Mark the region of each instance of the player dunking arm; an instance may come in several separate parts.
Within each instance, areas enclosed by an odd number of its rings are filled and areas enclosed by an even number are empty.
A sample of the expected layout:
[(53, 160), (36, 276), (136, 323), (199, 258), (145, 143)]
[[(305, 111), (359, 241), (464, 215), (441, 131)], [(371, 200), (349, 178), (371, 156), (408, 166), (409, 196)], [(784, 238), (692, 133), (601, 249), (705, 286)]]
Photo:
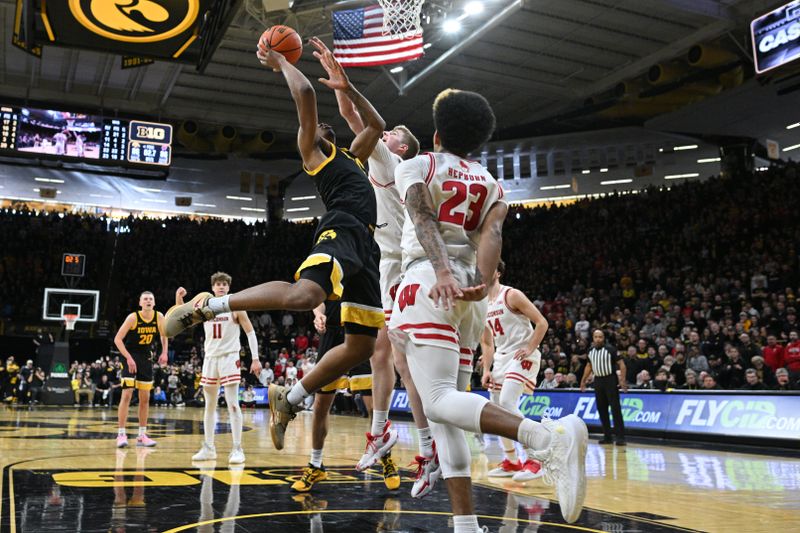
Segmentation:
[(152, 359), (156, 340), (160, 337), (162, 352), (158, 359), (159, 366), (167, 365), (167, 353), (168, 341), (165, 334), (164, 317), (161, 313), (154, 310), (155, 300), (153, 293), (146, 291), (141, 293), (139, 303), (141, 310), (128, 315), (115, 336), (114, 344), (124, 357), (122, 375), (122, 390), (118, 413), (118, 434), (116, 443), (118, 448), (128, 447), (126, 429), (129, 407), (134, 388), (138, 391), (139, 404), (138, 409), (139, 428), (136, 442), (137, 446), (153, 447), (157, 443), (146, 435), (150, 393), (153, 386), (153, 374)]
[[(397, 439), (397, 434), (388, 420), (388, 411), (395, 380), (394, 367), (396, 367), (405, 386), (419, 435), (419, 455), (416, 459), (418, 467), (417, 479), (411, 493), (413, 497), (423, 497), (431, 491), (440, 472), (438, 461), (435, 457), (435, 446), (422, 407), (421, 401), (412, 380), (404, 353), (393, 353), (386, 327), (378, 333), (375, 352), (371, 359), (373, 379), (373, 416), (371, 429), (368, 434), (365, 452), (355, 469), (365, 471), (392, 448)], [(386, 131), (369, 158), (369, 177), (375, 191), (379, 226), (374, 236), (381, 250), (380, 273), (381, 295), (387, 320), (391, 317), (395, 293), (401, 280), (401, 242), (404, 210), (396, 188), (394, 174), (397, 166), (401, 161), (415, 157), (419, 151), (419, 143), (410, 130), (404, 126), (397, 126), (390, 131)], [(354, 134), (359, 134), (365, 126), (354, 104), (343, 91), (335, 91), (340, 112)], [(323, 43), (317, 39), (314, 44), (321, 49), (327, 49)]]
[(456, 532), (480, 532), (472, 503), (470, 468), (471, 458), (464, 431), (493, 434), (519, 441), (536, 452), (536, 458), (542, 461), (546, 479), (554, 482), (565, 521), (574, 522), (580, 514), (585, 496), (585, 453), (589, 434), (583, 421), (573, 415), (541, 424), (509, 412), (476, 394), (457, 391), (460, 346), (476, 345), (481, 335), (486, 314), (486, 293), (500, 259), (502, 228), (507, 212), (500, 186), (481, 164), (467, 160), (467, 154), (477, 149), (489, 139), (495, 124), (494, 114), (486, 99), (474, 92), (448, 90), (439, 94), (433, 105), (435, 154), (429, 153), (401, 163), (395, 173), (398, 189), (407, 209), (402, 239), (404, 279), (399, 288), (389, 327), (391, 341), (406, 354), (413, 379), (419, 392), (439, 450), (439, 456), (451, 501)]
[[(205, 333), (203, 367), (201, 381), (205, 403), (204, 410), (204, 441), (200, 450), (191, 459), (195, 461), (216, 460), (216, 452), (214, 441), (217, 402), (220, 386), (224, 389), (225, 400), (228, 408), (232, 437), (232, 447), (229, 457), (229, 464), (240, 464), (245, 462), (245, 456), (241, 446), (243, 420), (239, 402), (239, 387), (241, 379), (240, 364), (240, 328), (245, 331), (252, 359), (250, 371), (257, 376), (261, 369), (256, 335), (247, 313), (243, 311), (218, 314), (213, 320), (204, 323)], [(232, 280), (231, 276), (223, 272), (217, 272), (210, 277), (213, 294), (218, 297), (228, 294)], [(186, 290), (181, 286), (176, 292), (176, 305), (182, 305)]]
[(330, 77), (322, 83), (331, 89), (345, 91), (355, 104), (367, 127), (353, 141), (349, 151), (335, 146), (335, 133), (329, 125), (318, 123), (315, 91), (306, 77), (280, 54), (259, 44), (258, 57), (262, 64), (283, 75), (297, 107), (299, 119), (298, 146), (306, 173), (314, 181), (327, 210), (319, 222), (312, 251), (295, 274), (295, 283), (274, 281), (221, 297), (202, 292), (185, 304), (173, 307), (166, 313), (166, 332), (170, 336), (224, 312), (283, 309), (293, 311), (310, 311), (327, 299), (342, 299), (341, 319), (346, 331), (344, 344), (333, 349), (298, 383), (289, 390), (273, 384), (269, 388), (270, 430), (275, 449), (283, 449), (286, 429), (306, 397), (338, 378), (360, 362), (367, 361), (373, 352), (377, 333), (385, 324), (381, 303), (378, 267), (380, 251), (372, 236), (377, 220), (375, 197), (361, 162), (369, 158), (386, 125), (375, 110), (353, 86), (330, 52), (315, 53)]
[[(517, 404), (524, 390), (533, 391), (541, 362), (541, 354), (538, 349), (549, 327), (546, 318), (521, 291), (501, 284), (500, 280), (505, 272), (505, 264), (501, 259), (488, 291), (489, 303), (487, 322), (481, 342), (484, 368), (482, 385), (491, 391), (491, 401), (511, 412), (523, 416)], [(516, 456), (514, 441), (500, 437), (504, 447), (505, 457), (501, 465), (487, 473), (491, 477), (512, 477), (515, 482), (525, 482), (541, 477), (541, 464), (533, 458), (533, 450), (526, 450), (528, 456), (524, 464)]]

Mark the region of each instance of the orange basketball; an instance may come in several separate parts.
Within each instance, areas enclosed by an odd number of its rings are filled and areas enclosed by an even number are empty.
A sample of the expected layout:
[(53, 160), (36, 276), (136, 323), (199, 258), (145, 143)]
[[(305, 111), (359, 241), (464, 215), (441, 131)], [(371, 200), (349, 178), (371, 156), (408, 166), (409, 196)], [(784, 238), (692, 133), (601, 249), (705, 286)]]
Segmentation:
[(284, 55), (291, 64), (295, 64), (301, 57), (303, 45), (302, 40), (298, 33), (293, 29), (284, 25), (276, 25), (267, 29), (260, 38), (260, 42), (269, 48)]

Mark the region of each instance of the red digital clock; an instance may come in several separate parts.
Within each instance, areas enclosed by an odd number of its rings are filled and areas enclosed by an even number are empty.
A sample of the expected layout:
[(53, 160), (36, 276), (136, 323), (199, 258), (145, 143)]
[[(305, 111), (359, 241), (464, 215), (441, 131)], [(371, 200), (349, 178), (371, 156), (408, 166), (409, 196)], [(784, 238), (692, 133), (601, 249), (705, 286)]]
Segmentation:
[(68, 253), (64, 253), (62, 260), (62, 276), (66, 276), (83, 277), (85, 270), (85, 263), (86, 259), (84, 254)]

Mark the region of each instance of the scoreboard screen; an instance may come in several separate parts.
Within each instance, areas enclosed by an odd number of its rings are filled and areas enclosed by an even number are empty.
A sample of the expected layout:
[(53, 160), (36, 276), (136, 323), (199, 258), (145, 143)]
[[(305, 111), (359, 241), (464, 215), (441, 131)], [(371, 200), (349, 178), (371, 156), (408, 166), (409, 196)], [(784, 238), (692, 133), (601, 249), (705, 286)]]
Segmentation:
[(751, 36), (753, 47), (755, 68), (757, 75), (791, 62), (800, 58), (800, 0), (794, 0), (752, 21), (751, 26)]
[(15, 155), (44, 156), (62, 159), (80, 160), (93, 163), (170, 166), (171, 160), (172, 125), (165, 124), (105, 118), (101, 116), (72, 112), (21, 107), (0, 106), (0, 151)]

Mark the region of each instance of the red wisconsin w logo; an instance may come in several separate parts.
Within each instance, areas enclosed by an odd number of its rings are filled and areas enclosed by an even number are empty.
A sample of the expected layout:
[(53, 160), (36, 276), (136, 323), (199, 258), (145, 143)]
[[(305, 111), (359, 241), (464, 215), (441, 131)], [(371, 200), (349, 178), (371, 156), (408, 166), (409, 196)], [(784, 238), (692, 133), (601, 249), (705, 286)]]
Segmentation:
[(521, 360), (521, 367), (525, 370), (530, 370), (532, 366), (532, 361), (527, 360), (523, 360), (522, 362)]
[(401, 312), (408, 306), (412, 306), (415, 305), (416, 295), (421, 284), (412, 284), (404, 287), (400, 293), (398, 301), (399, 308)]
[(462, 160), (460, 160), (459, 163), (461, 167), (468, 171), (470, 167), (469, 166), (469, 165)]

